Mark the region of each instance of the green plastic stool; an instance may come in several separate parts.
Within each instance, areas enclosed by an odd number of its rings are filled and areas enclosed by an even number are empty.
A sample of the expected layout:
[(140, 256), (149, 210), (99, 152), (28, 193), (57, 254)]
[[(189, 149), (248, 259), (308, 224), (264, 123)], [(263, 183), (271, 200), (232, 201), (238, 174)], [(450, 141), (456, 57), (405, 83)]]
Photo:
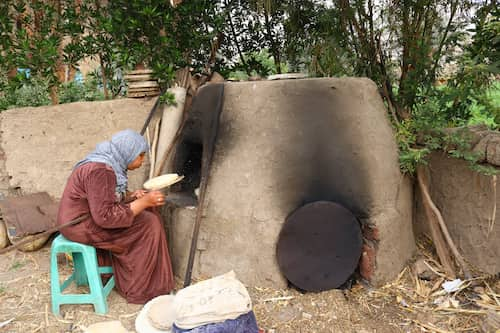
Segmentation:
[[(115, 285), (114, 276), (109, 279), (105, 286), (103, 286), (100, 274), (106, 274), (113, 273), (111, 266), (99, 267), (95, 248), (91, 246), (68, 240), (60, 234), (53, 240), (51, 248), (51, 289), (52, 311), (55, 315), (60, 315), (60, 306), (63, 304), (93, 304), (96, 313), (104, 314), (108, 312), (107, 297)], [(74, 269), (72, 275), (60, 285), (57, 258), (57, 253), (71, 253), (73, 258), (73, 263)], [(78, 285), (88, 285), (90, 290), (90, 294), (63, 294), (62, 292), (70, 285), (73, 280)]]

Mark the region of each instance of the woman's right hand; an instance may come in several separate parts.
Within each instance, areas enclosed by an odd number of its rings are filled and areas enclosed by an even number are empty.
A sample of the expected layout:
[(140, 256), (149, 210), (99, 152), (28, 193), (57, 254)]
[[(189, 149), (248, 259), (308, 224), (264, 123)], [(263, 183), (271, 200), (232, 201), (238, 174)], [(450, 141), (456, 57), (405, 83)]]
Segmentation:
[(145, 193), (142, 197), (135, 200), (130, 203), (130, 208), (132, 211), (134, 216), (136, 216), (145, 209), (152, 207), (160, 206), (165, 204), (165, 195), (160, 191), (153, 191)]
[(160, 206), (165, 204), (165, 195), (160, 191), (150, 191), (145, 194), (142, 198), (143, 198), (148, 201), (149, 207), (151, 207)]

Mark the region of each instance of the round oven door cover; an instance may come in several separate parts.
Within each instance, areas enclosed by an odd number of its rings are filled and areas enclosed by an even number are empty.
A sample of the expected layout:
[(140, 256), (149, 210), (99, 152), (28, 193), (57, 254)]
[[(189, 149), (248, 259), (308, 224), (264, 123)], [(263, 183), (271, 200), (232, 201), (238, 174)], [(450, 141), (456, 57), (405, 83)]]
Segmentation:
[(277, 245), (277, 261), (282, 273), (294, 286), (306, 291), (321, 291), (339, 288), (349, 279), (356, 269), (360, 259), (362, 248), (362, 235), (360, 225), (355, 216), (347, 209), (338, 203), (327, 201), (316, 201), (305, 205), (297, 209), (287, 217), (280, 233)]

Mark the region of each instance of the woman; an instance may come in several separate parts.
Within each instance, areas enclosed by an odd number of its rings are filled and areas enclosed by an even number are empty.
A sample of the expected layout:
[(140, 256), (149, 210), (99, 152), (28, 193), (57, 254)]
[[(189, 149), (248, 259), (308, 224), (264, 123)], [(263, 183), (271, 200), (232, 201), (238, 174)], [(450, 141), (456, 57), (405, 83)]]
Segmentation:
[[(156, 296), (169, 293), (174, 288), (174, 282), (164, 229), (154, 207), (164, 205), (165, 196), (159, 191), (146, 192), (141, 190), (127, 194), (127, 171), (139, 168), (142, 164), (148, 146), (143, 137), (132, 130), (124, 130), (113, 135), (112, 139), (98, 144), (95, 150), (84, 159), (76, 164), (67, 182), (60, 204), (58, 215), (58, 224), (60, 225), (89, 212), (91, 216), (80, 223), (62, 229), (61, 233), (70, 240), (91, 245), (102, 251), (98, 251), (100, 265), (112, 265), (118, 292), (130, 303), (143, 304)], [(152, 211), (146, 209), (153, 207)]]

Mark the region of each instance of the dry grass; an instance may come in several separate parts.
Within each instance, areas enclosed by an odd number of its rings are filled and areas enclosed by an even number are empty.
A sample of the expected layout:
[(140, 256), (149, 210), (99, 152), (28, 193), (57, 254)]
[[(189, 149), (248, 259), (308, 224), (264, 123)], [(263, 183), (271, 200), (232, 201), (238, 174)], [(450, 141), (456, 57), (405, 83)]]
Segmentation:
[[(427, 281), (419, 278), (409, 265), (394, 281), (376, 290), (358, 283), (350, 290), (335, 290), (319, 293), (301, 293), (294, 289), (279, 290), (257, 287), (248, 287), (253, 303), (253, 308), (260, 327), (271, 333), (284, 332), (358, 332), (362, 333), (373, 332), (478, 332), (488, 312), (500, 313), (500, 282), (480, 277), (466, 281), (453, 293), (446, 293), (442, 287), (445, 277), (432, 252), (427, 250), (427, 244), (420, 242), (419, 255), (433, 273), (433, 278)], [(63, 317), (56, 317), (50, 311), (49, 250), (47, 246), (34, 253), (13, 252), (0, 256), (0, 332), (49, 332), (82, 332), (86, 326), (100, 321), (120, 320), (127, 329), (133, 331), (136, 317), (142, 306), (129, 304), (113, 290), (109, 298), (109, 314), (97, 316), (90, 305), (63, 305), (62, 310)], [(69, 275), (69, 267), (65, 272)]]

